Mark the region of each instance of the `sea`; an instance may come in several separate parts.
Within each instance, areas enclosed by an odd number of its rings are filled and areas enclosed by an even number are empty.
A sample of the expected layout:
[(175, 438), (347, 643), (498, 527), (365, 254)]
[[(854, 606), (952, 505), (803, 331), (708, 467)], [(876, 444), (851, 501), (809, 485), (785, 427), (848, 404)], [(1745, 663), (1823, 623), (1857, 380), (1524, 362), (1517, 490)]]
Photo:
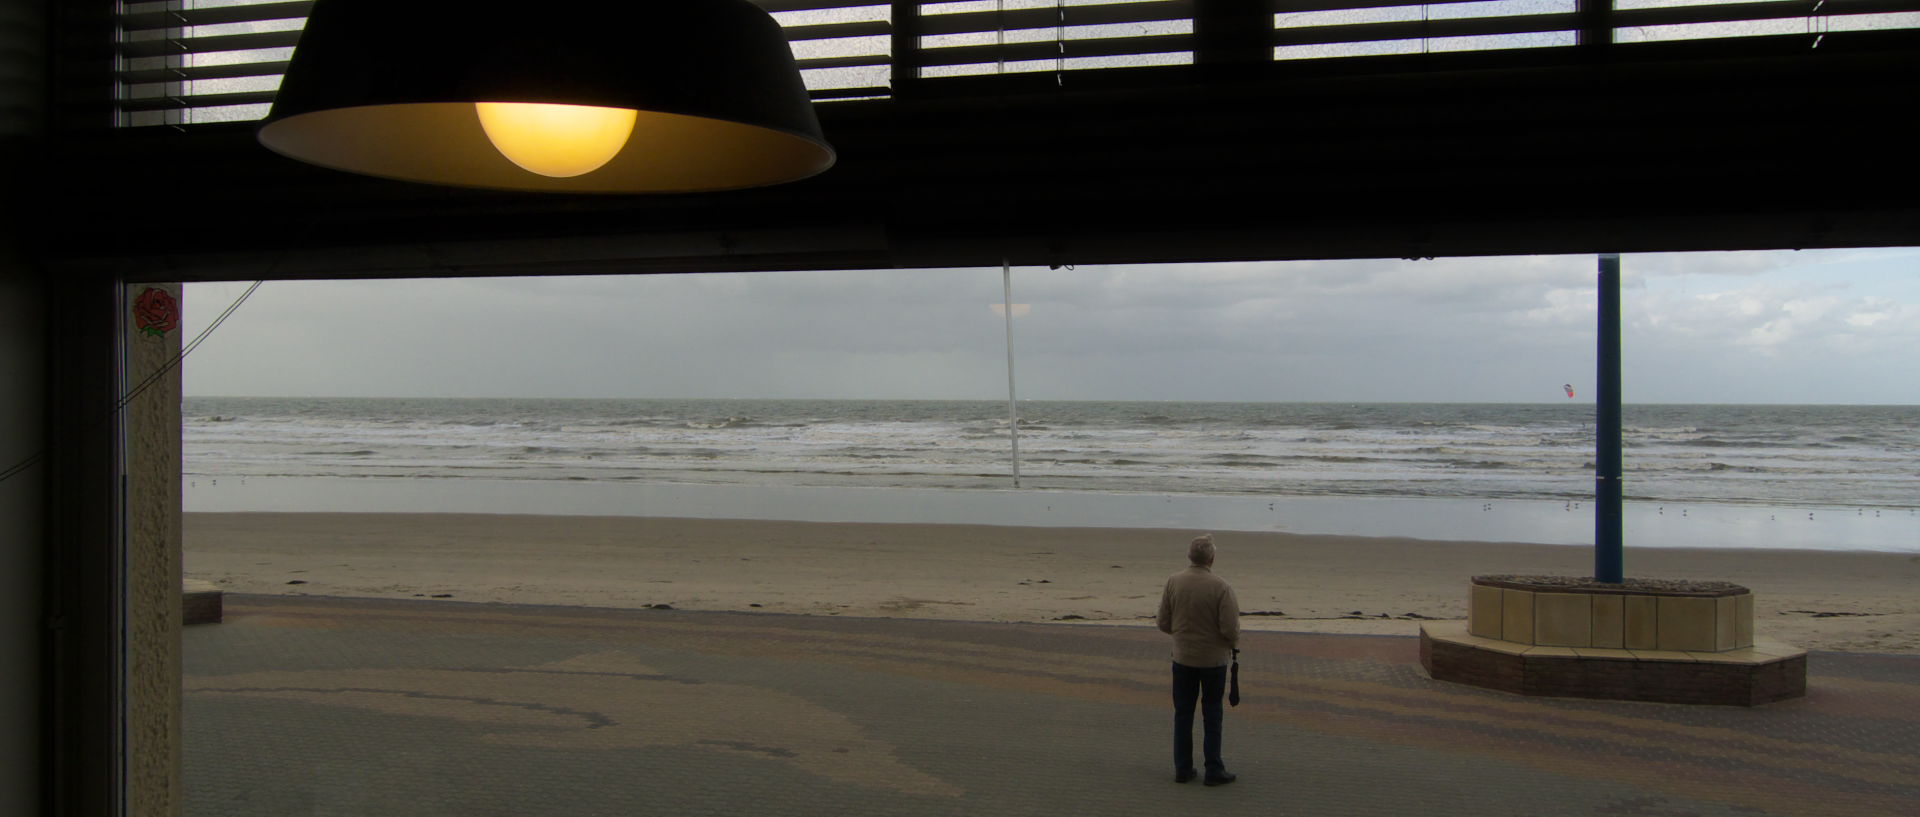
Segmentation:
[[(1422, 404), (1021, 401), (1016, 427), (1004, 401), (330, 398), (188, 397), (183, 402), (185, 500), (188, 511), (327, 511), (530, 513), (1259, 531), (1592, 545), (1595, 429), (1592, 404)], [(1624, 406), (1625, 529), (1629, 546), (1799, 548), (1920, 552), (1920, 406), (1664, 405)]]

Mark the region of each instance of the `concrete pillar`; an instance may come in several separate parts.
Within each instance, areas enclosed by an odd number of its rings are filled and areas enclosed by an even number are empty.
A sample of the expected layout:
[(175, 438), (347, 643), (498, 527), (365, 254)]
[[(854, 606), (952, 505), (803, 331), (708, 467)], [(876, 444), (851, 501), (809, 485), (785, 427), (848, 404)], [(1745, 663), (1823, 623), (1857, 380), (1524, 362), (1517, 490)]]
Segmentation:
[(130, 813), (141, 817), (176, 817), (182, 813), (181, 770), (182, 537), (181, 446), (181, 371), (174, 361), (181, 349), (180, 284), (131, 284), (126, 287), (123, 328), (127, 399), (124, 411), (126, 482), (126, 581), (128, 717), (127, 746)]

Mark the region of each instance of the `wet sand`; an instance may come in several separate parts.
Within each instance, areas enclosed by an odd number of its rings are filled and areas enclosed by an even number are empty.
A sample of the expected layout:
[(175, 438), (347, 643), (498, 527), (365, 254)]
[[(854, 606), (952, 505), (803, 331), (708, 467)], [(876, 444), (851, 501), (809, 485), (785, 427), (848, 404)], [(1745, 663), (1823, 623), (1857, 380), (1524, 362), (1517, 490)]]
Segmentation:
[[(741, 611), (797, 614), (1149, 625), (1164, 578), (1183, 565), (1187, 532), (1167, 530), (471, 514), (267, 513), (186, 513), (185, 573), (233, 592), (396, 598), (446, 598), (460, 601)], [(1463, 619), (1469, 576), (1488, 573), (1590, 574), (1592, 549), (1576, 546), (1216, 531), (1220, 554), (1216, 570), (1236, 586), (1249, 629), (1415, 635), (1420, 619)], [(1755, 591), (1757, 633), (1810, 649), (1920, 654), (1920, 554), (1842, 551), (1634, 548), (1628, 543), (1628, 576), (1730, 580)]]

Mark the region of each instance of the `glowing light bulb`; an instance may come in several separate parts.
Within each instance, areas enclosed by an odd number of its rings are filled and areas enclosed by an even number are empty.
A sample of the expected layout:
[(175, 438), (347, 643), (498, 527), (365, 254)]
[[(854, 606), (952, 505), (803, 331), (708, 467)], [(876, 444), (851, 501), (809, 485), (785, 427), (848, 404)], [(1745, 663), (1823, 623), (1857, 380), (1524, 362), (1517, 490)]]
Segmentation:
[(636, 111), (629, 109), (555, 104), (475, 102), (479, 119), (489, 139), (499, 152), (519, 167), (540, 175), (563, 178), (583, 175), (604, 165), (620, 152), (630, 137), (636, 118)]

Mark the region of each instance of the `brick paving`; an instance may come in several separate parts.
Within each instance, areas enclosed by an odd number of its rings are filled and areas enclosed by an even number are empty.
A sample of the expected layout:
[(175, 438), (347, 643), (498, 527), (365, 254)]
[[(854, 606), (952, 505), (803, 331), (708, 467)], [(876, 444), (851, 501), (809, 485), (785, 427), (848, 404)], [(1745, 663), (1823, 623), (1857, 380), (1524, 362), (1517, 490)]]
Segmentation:
[(1529, 698), (1433, 681), (1421, 671), (1415, 638), (1258, 632), (1247, 634), (1241, 661), (1245, 701), (1227, 713), (1226, 760), (1241, 781), (1219, 789), (1171, 782), (1166, 637), (1143, 627), (1040, 625), (228, 595), (224, 623), (188, 628), (185, 637), (185, 778), (188, 815), (1128, 815), (1911, 815), (1920, 801), (1920, 656), (1813, 653), (1807, 697), (1752, 709)]

